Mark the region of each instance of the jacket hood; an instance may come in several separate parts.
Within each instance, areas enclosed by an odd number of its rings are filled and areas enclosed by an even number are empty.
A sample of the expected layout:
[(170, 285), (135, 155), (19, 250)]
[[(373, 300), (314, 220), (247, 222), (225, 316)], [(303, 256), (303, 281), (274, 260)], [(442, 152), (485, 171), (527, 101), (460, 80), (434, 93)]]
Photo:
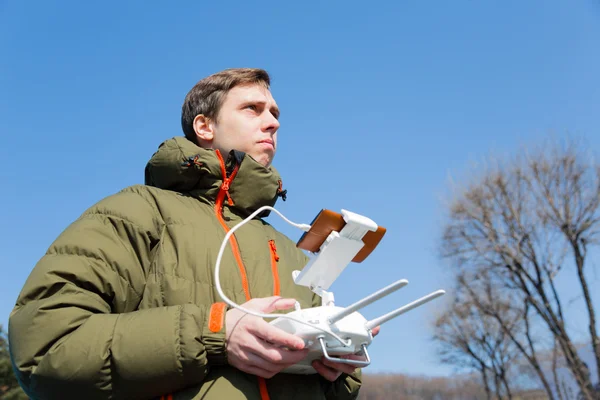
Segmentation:
[[(162, 143), (146, 165), (145, 172), (145, 184), (167, 190), (185, 193), (210, 201), (214, 203), (224, 180), (223, 172), (220, 160), (216, 150), (201, 148), (184, 137), (174, 137)], [(234, 167), (239, 164), (239, 170), (230, 184), (228, 192), (233, 204), (226, 204), (229, 208), (243, 215), (248, 215), (262, 206), (266, 205), (273, 206), (280, 195), (285, 199), (286, 191), (281, 190), (281, 177), (274, 167), (265, 167), (257, 162), (250, 156), (242, 152), (233, 150), (227, 155), (223, 155), (226, 173), (229, 178)]]

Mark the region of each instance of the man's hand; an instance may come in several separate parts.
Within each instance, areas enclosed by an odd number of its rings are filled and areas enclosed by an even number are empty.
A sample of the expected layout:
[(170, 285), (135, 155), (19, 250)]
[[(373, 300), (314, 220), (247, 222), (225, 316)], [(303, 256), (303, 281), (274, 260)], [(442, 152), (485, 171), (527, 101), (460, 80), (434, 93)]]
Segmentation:
[[(333, 382), (339, 378), (342, 373), (351, 374), (354, 372), (357, 367), (351, 364), (331, 362), (324, 357), (319, 360), (312, 361), (312, 366), (319, 374), (329, 381)], [(339, 357), (345, 359), (363, 360), (364, 356), (348, 355), (343, 356)], [(380, 331), (380, 326), (373, 328), (372, 333), (374, 338)]]
[[(308, 350), (304, 348), (304, 341), (298, 337), (271, 325), (261, 318), (247, 314), (234, 308), (226, 312), (226, 346), (229, 364), (242, 371), (265, 378), (270, 378), (287, 367), (295, 364), (307, 356)], [(296, 299), (285, 299), (278, 296), (273, 297), (253, 299), (243, 304), (244, 308), (262, 313), (270, 313), (276, 310), (285, 310), (293, 307)]]

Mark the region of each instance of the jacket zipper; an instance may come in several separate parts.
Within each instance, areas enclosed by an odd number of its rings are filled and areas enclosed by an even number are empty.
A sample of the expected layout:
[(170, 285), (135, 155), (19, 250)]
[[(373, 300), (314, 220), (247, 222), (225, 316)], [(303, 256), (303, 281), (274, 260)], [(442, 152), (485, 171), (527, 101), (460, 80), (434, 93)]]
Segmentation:
[[(226, 233), (230, 230), (223, 218), (222, 212), (224, 200), (226, 196), (230, 206), (233, 205), (233, 201), (230, 196), (229, 191), (230, 184), (235, 177), (239, 169), (239, 164), (237, 164), (229, 177), (226, 176), (225, 162), (219, 150), (215, 150), (219, 160), (223, 178), (223, 182), (219, 191), (215, 204), (215, 213), (218, 219)], [(241, 255), (237, 241), (237, 240), (233, 234), (230, 238), (230, 242), (234, 256), (240, 272), (244, 293), (247, 301), (251, 300), (251, 296), (245, 267), (241, 258)], [(260, 377), (258, 377), (261, 400), (270, 400), (265, 379)]]
[[(233, 203), (229, 194), (229, 188), (239, 169), (239, 165), (237, 164), (229, 177), (226, 176), (225, 162), (219, 150), (215, 150), (216, 153), (219, 160), (223, 178), (223, 182), (220, 188), (215, 204), (215, 214), (226, 233), (230, 230), (224, 220), (222, 212), (223, 208), (223, 203), (226, 195), (230, 206)], [(251, 298), (246, 271), (241, 256), (237, 240), (233, 234), (230, 238), (230, 244), (241, 276), (242, 284), (246, 300), (248, 302)]]
[(273, 280), (273, 296), (280, 296), (280, 283), (277, 264), (279, 258), (274, 240), (269, 240), (269, 245), (271, 257), (271, 268)]

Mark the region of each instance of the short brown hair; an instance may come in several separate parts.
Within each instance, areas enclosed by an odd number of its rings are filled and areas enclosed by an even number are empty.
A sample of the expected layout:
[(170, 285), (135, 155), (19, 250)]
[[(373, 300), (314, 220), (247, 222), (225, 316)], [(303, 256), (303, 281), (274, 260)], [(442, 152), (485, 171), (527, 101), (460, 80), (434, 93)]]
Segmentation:
[(256, 84), (261, 85), (268, 89), (270, 85), (270, 78), (268, 73), (264, 69), (246, 68), (237, 68), (235, 69), (228, 69), (218, 72), (200, 80), (188, 93), (185, 99), (182, 107), (181, 122), (183, 131), (188, 139), (196, 143), (196, 136), (193, 126), (193, 122), (196, 116), (201, 114), (208, 118), (216, 121), (221, 107), (228, 92), (235, 86)]

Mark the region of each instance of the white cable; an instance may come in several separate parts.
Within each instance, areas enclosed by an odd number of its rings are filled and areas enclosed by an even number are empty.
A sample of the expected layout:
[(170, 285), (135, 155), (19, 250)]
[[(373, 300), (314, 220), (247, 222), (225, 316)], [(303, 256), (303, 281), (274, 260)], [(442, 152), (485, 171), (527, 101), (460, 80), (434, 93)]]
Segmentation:
[(263, 318), (282, 318), (291, 320), (311, 327), (326, 333), (339, 341), (346, 347), (350, 346), (350, 340), (346, 341), (339, 336), (329, 330), (320, 327), (305, 321), (283, 314), (264, 314), (247, 309), (235, 303), (226, 296), (222, 290), (219, 276), (221, 260), (226, 246), (234, 232), (242, 226), (254, 218), (263, 211), (268, 210), (273, 211), (289, 224), (306, 232), (310, 229), (310, 225), (294, 223), (285, 217), (278, 211), (274, 208), (270, 206), (262, 206), (232, 228), (226, 234), (218, 253), (215, 268), (215, 282), (216, 288), (220, 296), (225, 302), (231, 306), (248, 314)]

